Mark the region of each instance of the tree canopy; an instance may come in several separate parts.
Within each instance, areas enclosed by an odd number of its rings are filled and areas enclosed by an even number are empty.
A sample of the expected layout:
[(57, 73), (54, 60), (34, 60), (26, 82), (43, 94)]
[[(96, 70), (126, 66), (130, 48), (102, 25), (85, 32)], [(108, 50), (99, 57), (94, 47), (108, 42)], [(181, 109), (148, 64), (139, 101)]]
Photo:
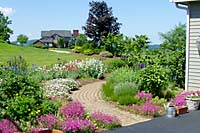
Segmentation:
[(7, 26), (12, 23), (10, 19), (9, 21), (9, 19), (6, 15), (5, 17), (1, 11), (0, 12), (0, 40), (7, 41), (9, 41), (10, 35), (11, 34), (13, 34), (13, 31)]
[(119, 34), (119, 31), (121, 23), (117, 22), (118, 18), (113, 16), (112, 9), (112, 8), (107, 6), (106, 2), (102, 1), (103, 2), (97, 2), (93, 1), (89, 3), (90, 8), (89, 12), (89, 16), (86, 22), (86, 24), (87, 25), (83, 26), (83, 30), (85, 30), (85, 32), (86, 36), (87, 36), (93, 40), (96, 44), (100, 45), (101, 41), (104, 36), (107, 37), (109, 33), (113, 33), (114, 35)]
[(17, 36), (17, 42), (18, 42), (22, 45), (28, 41), (28, 37), (25, 35), (21, 34)]

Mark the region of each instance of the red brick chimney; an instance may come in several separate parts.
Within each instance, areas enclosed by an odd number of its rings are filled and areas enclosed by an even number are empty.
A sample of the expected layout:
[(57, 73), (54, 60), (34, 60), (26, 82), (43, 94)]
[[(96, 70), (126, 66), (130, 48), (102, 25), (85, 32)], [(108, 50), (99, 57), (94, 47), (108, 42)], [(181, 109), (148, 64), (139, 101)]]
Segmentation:
[(75, 38), (79, 36), (79, 30), (73, 30), (73, 37)]

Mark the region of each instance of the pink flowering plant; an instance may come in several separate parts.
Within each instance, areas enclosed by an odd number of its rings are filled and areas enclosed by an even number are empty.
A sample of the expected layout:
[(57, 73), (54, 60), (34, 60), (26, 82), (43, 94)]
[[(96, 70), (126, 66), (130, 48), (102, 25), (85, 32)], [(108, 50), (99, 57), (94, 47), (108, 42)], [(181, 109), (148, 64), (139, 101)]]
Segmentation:
[(12, 120), (8, 119), (3, 119), (1, 120), (0, 121), (0, 133), (11, 133), (19, 131), (18, 130), (18, 129), (15, 124), (14, 124)]
[(67, 119), (64, 123), (63, 121), (62, 127), (62, 131), (68, 133), (68, 132), (71, 133), (75, 133), (79, 132), (84, 133), (91, 133), (95, 132), (96, 128), (93, 123), (92, 121), (88, 120), (78, 119), (74, 119), (71, 118)]
[(91, 114), (90, 113), (90, 117), (93, 122), (98, 126), (96, 127), (109, 129), (119, 127), (121, 126), (119, 119), (118, 119), (115, 117), (105, 114), (104, 114), (100, 112), (95, 112)]
[(80, 102), (76, 101), (72, 101), (66, 104), (66, 105), (61, 108), (61, 112), (66, 119), (71, 118), (75, 119), (79, 119), (83, 118), (83, 117), (85, 113), (84, 107), (83, 106)]
[(159, 115), (162, 110), (162, 107), (159, 106), (154, 103), (152, 99), (153, 97), (154, 96), (150, 93), (140, 92), (138, 92), (136, 96), (139, 98), (139, 102), (138, 103), (140, 104), (134, 104), (130, 106), (131, 108), (132, 110), (133, 108), (133, 112), (143, 115), (151, 116), (155, 116)]
[(176, 96), (176, 97), (169, 102), (173, 103), (175, 106), (179, 107), (188, 105), (186, 103), (186, 99), (199, 99), (200, 97), (200, 91), (186, 91), (188, 92), (183, 92), (177, 95)]
[(43, 115), (38, 118), (37, 117), (37, 121), (39, 125), (39, 127), (43, 128), (52, 129), (56, 128), (57, 119), (56, 118), (53, 114), (45, 114), (47, 115)]

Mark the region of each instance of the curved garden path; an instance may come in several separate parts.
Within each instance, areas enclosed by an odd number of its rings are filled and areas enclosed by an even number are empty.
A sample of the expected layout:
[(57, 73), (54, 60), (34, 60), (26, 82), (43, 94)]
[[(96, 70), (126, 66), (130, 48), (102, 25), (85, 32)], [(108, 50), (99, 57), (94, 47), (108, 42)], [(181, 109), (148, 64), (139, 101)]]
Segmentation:
[(90, 112), (102, 112), (109, 115), (116, 116), (121, 122), (123, 127), (124, 126), (125, 126), (148, 120), (150, 120), (137, 115), (129, 113), (129, 112), (121, 110), (113, 105), (109, 103), (104, 101), (102, 97), (101, 90), (101, 86), (106, 82), (104, 81), (99, 81), (97, 82), (96, 82), (84, 85), (77, 91), (74, 91), (71, 96), (73, 100), (77, 100), (79, 101), (84, 105), (86, 110)]

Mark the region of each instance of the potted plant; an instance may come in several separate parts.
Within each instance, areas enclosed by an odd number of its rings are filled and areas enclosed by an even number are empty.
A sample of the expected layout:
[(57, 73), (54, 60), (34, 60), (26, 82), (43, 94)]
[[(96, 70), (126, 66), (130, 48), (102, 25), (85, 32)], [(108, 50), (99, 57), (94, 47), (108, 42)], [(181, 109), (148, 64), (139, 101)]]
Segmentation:
[(189, 110), (198, 110), (200, 105), (200, 91), (193, 91), (195, 92), (191, 92), (187, 97), (186, 95), (186, 102)]

